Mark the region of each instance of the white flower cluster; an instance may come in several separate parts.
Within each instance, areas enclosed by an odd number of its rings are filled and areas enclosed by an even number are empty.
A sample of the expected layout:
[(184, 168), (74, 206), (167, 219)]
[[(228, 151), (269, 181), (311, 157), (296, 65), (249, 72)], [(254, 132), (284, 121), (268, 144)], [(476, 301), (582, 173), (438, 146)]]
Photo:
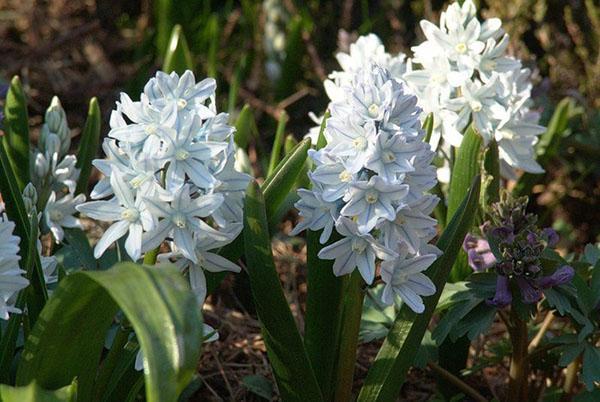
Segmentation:
[(97, 183), (90, 196), (96, 200), (78, 206), (77, 210), (94, 219), (113, 222), (95, 246), (94, 254), (98, 259), (110, 245), (126, 235), (125, 249), (133, 260), (138, 260), (144, 252), (157, 248), (167, 240), (172, 251), (163, 258), (177, 258), (179, 265), (187, 270), (200, 304), (204, 302), (205, 291), (203, 269), (239, 271), (239, 267), (224, 260), (209, 251), (231, 242), (241, 231), (243, 214), (243, 195), (251, 177), (234, 169), (233, 127), (227, 124), (228, 114), (215, 112), (215, 80), (209, 77), (197, 83), (191, 70), (181, 75), (159, 72), (146, 85), (139, 101), (133, 101), (123, 92), (110, 120), (111, 130), (102, 145), (107, 159), (95, 160), (94, 165), (106, 176)]
[(54, 97), (46, 112), (38, 143), (38, 149), (33, 152), (31, 159), (31, 178), (36, 191), (36, 200), (39, 193), (39, 205), (44, 208), (44, 222), (46, 229), (51, 231), (57, 244), (63, 240), (64, 234), (63, 227), (71, 228), (80, 226), (80, 221), (73, 216), (76, 212), (75, 206), (85, 201), (85, 196), (81, 194), (75, 197), (75, 190), (80, 171), (76, 167), (77, 159), (75, 155), (67, 154), (71, 144), (71, 138), (66, 116), (58, 98)]
[[(434, 145), (441, 136), (448, 145), (459, 146), (465, 129), (472, 122), (486, 143), (494, 139), (498, 142), (500, 157), (504, 165), (503, 173), (509, 175), (514, 167), (537, 174), (544, 171), (535, 160), (534, 147), (537, 141), (537, 136), (544, 132), (545, 128), (537, 124), (539, 116), (528, 108), (531, 92), (530, 71), (522, 67), (520, 61), (505, 54), (510, 40), (501, 28), (501, 20), (493, 18), (480, 22), (476, 16), (476, 8), (472, 0), (465, 0), (461, 7), (457, 1), (441, 14), (439, 27), (428, 21), (421, 21), (420, 25), (428, 40), (413, 48), (414, 58), (403, 78), (418, 96), (420, 105), (426, 114), (434, 113)], [(414, 65), (421, 66), (417, 70)]]
[(333, 266), (335, 275), (349, 274), (357, 267), (366, 283), (371, 284), (375, 277), (377, 260), (381, 260), (381, 276), (385, 283), (384, 302), (392, 304), (396, 293), (415, 312), (422, 312), (424, 308), (421, 297), (433, 294), (435, 290), (433, 283), (422, 272), (435, 260), (439, 250), (427, 243), (436, 235), (436, 221), (429, 216), (438, 201), (437, 197), (424, 193), (436, 184), (435, 168), (431, 164), (434, 154), (423, 140), (424, 136), (419, 119), (421, 110), (416, 104), (418, 98), (405, 92), (405, 86), (386, 69), (377, 65), (368, 65), (356, 70), (339, 83), (345, 95), (330, 104), (331, 117), (327, 120), (324, 134), (328, 144), (319, 151), (311, 151), (310, 156), (317, 167), (310, 175), (312, 189), (299, 189), (300, 200), (295, 204), (303, 219), (291, 234), (296, 234), (305, 229), (322, 230), (321, 243), (327, 242), (335, 228), (341, 239), (323, 248), (318, 255), (324, 259), (335, 259)]
[(20, 290), (28, 286), (29, 282), (23, 275), (25, 272), (19, 268), (19, 238), (13, 234), (15, 228), (15, 224), (8, 220), (7, 216), (3, 213), (4, 205), (0, 203), (0, 318), (6, 320), (9, 318), (9, 312), (18, 313), (21, 311), (14, 307), (15, 297)]
[[(450, 146), (459, 146), (466, 127), (472, 122), (483, 137), (486, 144), (494, 138), (498, 143), (503, 175), (514, 178), (514, 167), (533, 173), (539, 173), (544, 171), (535, 160), (534, 147), (538, 137), (546, 129), (537, 124), (540, 116), (529, 108), (532, 85), (530, 79), (530, 70), (522, 67), (519, 60), (505, 54), (510, 39), (501, 28), (501, 20), (494, 18), (481, 22), (476, 17), (476, 8), (471, 0), (465, 0), (461, 7), (457, 1), (442, 13), (439, 27), (428, 21), (420, 21), (427, 40), (413, 49), (414, 57), (408, 60), (403, 53), (394, 56), (387, 53), (380, 39), (374, 34), (363, 36), (350, 46), (350, 52), (335, 55), (343, 71), (334, 71), (324, 83), (325, 90), (333, 102), (344, 96), (342, 86), (356, 69), (374, 62), (388, 69), (393, 77), (407, 83), (410, 92), (417, 96), (419, 106), (423, 109), (422, 120), (431, 112), (434, 117), (434, 128), (430, 143), (433, 149), (447, 155)], [(445, 167), (438, 170), (438, 178), (446, 183), (449, 179), (449, 170)], [(315, 127), (308, 135), (315, 137), (319, 130)]]

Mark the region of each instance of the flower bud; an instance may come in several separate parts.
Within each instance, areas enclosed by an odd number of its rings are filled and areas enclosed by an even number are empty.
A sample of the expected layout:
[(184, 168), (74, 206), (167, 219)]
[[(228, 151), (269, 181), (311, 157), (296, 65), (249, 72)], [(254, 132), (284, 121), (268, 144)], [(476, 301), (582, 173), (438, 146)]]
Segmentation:
[(559, 237), (555, 230), (549, 227), (542, 230), (542, 237), (547, 243), (548, 247), (553, 248), (557, 245), (559, 241)]
[(557, 269), (552, 275), (539, 278), (537, 281), (537, 285), (543, 288), (549, 288), (560, 285), (565, 284), (571, 281), (574, 276), (575, 272), (573, 268), (567, 265), (565, 265)]
[(493, 299), (487, 301), (488, 304), (501, 308), (509, 305), (512, 301), (512, 295), (509, 286), (509, 280), (506, 276), (500, 275), (497, 278), (495, 295)]

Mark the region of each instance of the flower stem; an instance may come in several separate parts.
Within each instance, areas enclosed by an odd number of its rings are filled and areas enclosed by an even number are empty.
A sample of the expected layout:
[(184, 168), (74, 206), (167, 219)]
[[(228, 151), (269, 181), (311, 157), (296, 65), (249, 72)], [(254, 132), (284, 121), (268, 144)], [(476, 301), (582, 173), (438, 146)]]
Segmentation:
[(526, 322), (522, 320), (514, 310), (511, 310), (510, 320), (513, 326), (509, 330), (513, 351), (510, 365), (509, 376), (509, 388), (507, 397), (507, 401), (526, 401), (528, 392), (528, 368), (529, 364), (528, 359), (528, 335)]
[(147, 252), (144, 257), (143, 262), (144, 265), (154, 265), (156, 262), (160, 247), (158, 247), (154, 249)]
[(583, 356), (582, 354), (579, 354), (576, 359), (567, 366), (567, 370), (563, 387), (564, 395), (564, 399), (568, 401), (571, 396), (572, 391), (573, 393), (573, 388), (577, 383), (577, 378), (580, 366), (582, 362)]
[(334, 400), (338, 402), (345, 402), (351, 400), (354, 371), (356, 362), (356, 354), (358, 343), (358, 337), (364, 297), (364, 292), (362, 289), (364, 282), (359, 272), (355, 270), (351, 275), (344, 278), (344, 296), (342, 317), (342, 321), (340, 329), (340, 347), (339, 358), (337, 366), (337, 373), (335, 395)]

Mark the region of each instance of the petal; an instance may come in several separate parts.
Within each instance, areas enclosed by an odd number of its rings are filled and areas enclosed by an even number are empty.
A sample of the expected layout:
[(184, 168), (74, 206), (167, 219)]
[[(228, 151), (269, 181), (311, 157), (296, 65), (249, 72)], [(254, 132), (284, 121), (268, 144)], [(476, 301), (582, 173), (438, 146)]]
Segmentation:
[(103, 235), (96, 245), (94, 251), (94, 255), (96, 259), (99, 259), (108, 247), (127, 233), (130, 224), (126, 221), (118, 221), (110, 226)]

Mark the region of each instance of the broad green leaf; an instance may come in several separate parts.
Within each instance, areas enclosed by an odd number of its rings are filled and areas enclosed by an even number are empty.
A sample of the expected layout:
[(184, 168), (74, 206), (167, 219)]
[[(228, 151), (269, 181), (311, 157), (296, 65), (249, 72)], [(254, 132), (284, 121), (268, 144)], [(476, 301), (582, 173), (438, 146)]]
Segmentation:
[[(80, 228), (64, 228), (66, 242), (81, 263), (83, 269), (90, 270), (96, 270), (98, 267), (98, 263), (94, 256), (93, 252), (86, 234)], [(73, 267), (64, 267), (68, 269)]]
[(242, 109), (239, 115), (235, 124), (236, 130), (234, 136), (234, 140), (237, 146), (245, 150), (247, 149), (249, 144), (252, 139), (256, 139), (258, 136), (258, 131), (255, 119), (252, 110), (248, 104), (245, 104)]
[(287, 113), (284, 111), (282, 111), (279, 116), (275, 135), (271, 152), (269, 164), (267, 173), (267, 177), (271, 175), (274, 171), (277, 165), (280, 161), (281, 152), (284, 140), (285, 129), (287, 122), (289, 118)]
[(126, 315), (135, 331), (146, 360), (145, 375), (146, 397), (149, 402), (164, 402), (175, 401), (194, 373), (201, 344), (202, 332), (201, 319), (195, 298), (177, 269), (169, 266), (147, 267), (130, 263), (120, 263), (108, 271), (76, 272), (63, 279), (46, 305), (26, 342), (17, 374), (17, 385), (23, 385), (35, 380), (44, 388), (55, 389), (64, 386), (77, 376), (79, 384), (78, 401), (91, 401), (96, 372), (105, 340), (105, 335), (119, 309)]
[(290, 134), (286, 136), (284, 146), (284, 150), (285, 154), (286, 154), (290, 153), (293, 149), (298, 143), (298, 142), (292, 134)]
[[(483, 140), (480, 134), (471, 125), (467, 130), (464, 136), (453, 166), (448, 196), (447, 223), (454, 216), (464, 196), (468, 191), (474, 177), (481, 173), (481, 151)], [(460, 250), (450, 276), (450, 281), (453, 282), (464, 280), (472, 271), (467, 262), (467, 258), (465, 252)]]
[(166, 73), (176, 72), (181, 75), (187, 70), (194, 70), (194, 63), (185, 37), (181, 26), (178, 24), (173, 27), (164, 58), (163, 69)]
[(15, 174), (15, 178), (20, 194), (30, 181), (30, 147), (27, 103), (21, 82), (18, 76), (14, 76), (11, 81), (4, 105), (4, 120), (3, 120), (6, 142), (5, 149), (8, 154), (10, 162)]
[(77, 157), (77, 162), (76, 167), (80, 169), (80, 175), (77, 183), (76, 194), (85, 193), (87, 192), (88, 183), (92, 168), (92, 161), (95, 157), (99, 146), (101, 130), (101, 114), (97, 98), (93, 97), (90, 101), (87, 118), (80, 141)]
[(30, 282), (30, 287), (27, 288), (27, 303), (29, 324), (33, 325), (47, 298), (47, 293), (41, 264), (36, 246), (37, 232), (37, 222), (31, 225), (35, 217), (29, 217), (25, 208), (22, 197), (17, 184), (16, 177), (10, 165), (7, 154), (7, 141), (5, 137), (0, 137), (0, 189), (8, 218), (16, 224), (15, 233), (20, 239), (21, 266)]
[(275, 213), (278, 207), (283, 201), (292, 188), (306, 161), (308, 149), (310, 148), (310, 139), (308, 138), (302, 141), (277, 165), (272, 174), (268, 176), (262, 185), (261, 189), (267, 202), (267, 216), (270, 217)]
[(472, 181), (471, 188), (437, 243), (437, 247), (441, 249), (443, 253), (426, 272), (437, 288), (435, 295), (424, 299), (425, 309), (422, 314), (415, 314), (407, 306), (403, 306), (368, 373), (367, 377), (358, 397), (358, 401), (390, 401), (395, 400), (404, 381), (408, 370), (413, 362), (448, 277), (451, 268), (465, 236), (472, 224), (475, 216), (480, 193), (480, 177), (476, 176)]
[[(568, 127), (569, 120), (575, 115), (575, 103), (573, 99), (569, 98), (565, 98), (559, 102), (551, 118), (545, 133), (540, 136), (540, 139), (536, 147), (536, 161), (542, 166), (546, 166), (549, 161), (556, 156), (560, 148), (560, 144)], [(516, 195), (529, 195), (533, 187), (544, 175), (542, 174), (524, 173), (519, 179), (513, 190)]]
[(320, 390), (294, 319), (285, 298), (273, 260), (264, 199), (259, 187), (254, 181), (249, 184), (245, 199), (243, 235), (247, 269), (256, 308), (261, 324), (264, 341), (281, 396), (284, 401), (319, 401), (323, 400)]
[(71, 384), (54, 391), (45, 390), (40, 387), (34, 382), (33, 382), (26, 386), (18, 387), (12, 387), (4, 384), (0, 384), (0, 401), (5, 402), (75, 402), (77, 399), (77, 380), (75, 379)]
[(591, 391), (595, 388), (595, 384), (600, 380), (600, 347), (597, 347), (589, 343), (586, 343), (585, 348), (583, 355), (582, 374), (582, 380), (585, 385), (587, 390)]
[(296, 84), (299, 80), (302, 74), (302, 58), (305, 47), (302, 39), (303, 23), (303, 18), (296, 14), (289, 23), (286, 37), (285, 58), (281, 67), (281, 76), (276, 84), (275, 93), (275, 100), (280, 101), (289, 96), (294, 92)]

